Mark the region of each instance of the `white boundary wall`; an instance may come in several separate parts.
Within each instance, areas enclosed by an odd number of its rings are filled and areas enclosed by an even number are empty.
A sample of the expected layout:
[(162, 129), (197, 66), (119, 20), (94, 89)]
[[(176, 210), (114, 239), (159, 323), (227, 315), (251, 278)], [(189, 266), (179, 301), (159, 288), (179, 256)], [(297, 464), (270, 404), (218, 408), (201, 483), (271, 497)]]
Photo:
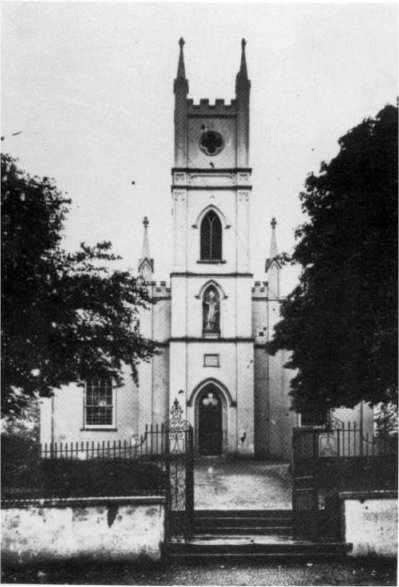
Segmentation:
[(2, 540), (1, 544), (3, 564), (15, 564), (36, 561), (52, 561), (89, 559), (102, 561), (158, 561), (161, 557), (161, 548), (165, 538), (165, 511), (164, 498), (157, 496), (133, 496), (133, 497), (65, 499), (17, 501), (2, 503), (1, 519), (2, 531)]
[(374, 491), (372, 492), (343, 492), (338, 495), (342, 501), (342, 511), (344, 518), (343, 530), (345, 542), (353, 544), (353, 549), (349, 554), (354, 557), (373, 555), (388, 557), (396, 557), (398, 548), (398, 516), (397, 493), (390, 491)]

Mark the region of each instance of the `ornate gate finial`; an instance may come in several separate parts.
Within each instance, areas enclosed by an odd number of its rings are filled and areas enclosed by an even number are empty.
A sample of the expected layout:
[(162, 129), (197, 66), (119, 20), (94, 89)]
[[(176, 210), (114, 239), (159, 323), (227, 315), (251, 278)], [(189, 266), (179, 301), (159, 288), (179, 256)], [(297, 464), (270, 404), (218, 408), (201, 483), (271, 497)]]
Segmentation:
[(170, 410), (171, 416), (171, 420), (181, 420), (181, 418), (183, 411), (177, 398), (175, 398), (175, 399), (172, 406)]
[(167, 428), (171, 431), (180, 431), (187, 430), (190, 426), (189, 422), (183, 419), (183, 409), (180, 404), (176, 397), (170, 409), (170, 419), (166, 423)]

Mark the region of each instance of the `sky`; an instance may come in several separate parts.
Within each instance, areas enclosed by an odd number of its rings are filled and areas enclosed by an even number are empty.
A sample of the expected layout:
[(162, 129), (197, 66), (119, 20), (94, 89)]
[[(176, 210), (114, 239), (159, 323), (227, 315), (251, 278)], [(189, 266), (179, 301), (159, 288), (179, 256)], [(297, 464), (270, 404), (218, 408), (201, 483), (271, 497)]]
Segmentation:
[[(270, 246), (270, 220), (276, 216), (279, 251), (293, 252), (295, 228), (307, 219), (301, 213), (299, 197), (308, 173), (319, 171), (321, 161), (328, 161), (338, 153), (338, 139), (368, 116), (375, 116), (386, 104), (397, 102), (397, 5), (388, 4), (157, 3), (115, 2), (2, 2), (2, 149), (19, 159), (19, 166), (33, 175), (53, 177), (59, 188), (73, 200), (65, 231), (65, 249), (74, 251), (82, 241), (89, 244), (108, 239), (123, 258), (118, 267), (136, 270), (142, 244), (142, 217), (149, 216), (150, 244), (157, 279), (168, 280), (172, 260), (171, 171), (173, 164), (173, 80), (176, 75), (179, 37), (185, 37), (185, 60), (191, 98), (234, 99), (234, 83), (240, 60), (241, 38), (246, 37), (248, 70), (252, 85), (250, 142), (253, 185), (251, 208), (251, 234), (252, 268), (256, 279), (265, 280), (264, 265)], [(281, 280), (284, 295), (294, 287), (298, 273), (287, 267)]]

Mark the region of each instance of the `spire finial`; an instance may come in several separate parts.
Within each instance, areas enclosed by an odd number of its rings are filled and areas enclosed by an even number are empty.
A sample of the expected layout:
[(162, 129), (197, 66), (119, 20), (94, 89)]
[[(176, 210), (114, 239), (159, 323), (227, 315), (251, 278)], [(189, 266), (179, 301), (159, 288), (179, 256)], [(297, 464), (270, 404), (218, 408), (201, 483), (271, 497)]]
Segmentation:
[(245, 48), (246, 48), (246, 40), (242, 37), (241, 44), (241, 58), (240, 67), (239, 71), (236, 76), (236, 93), (237, 95), (243, 91), (246, 93), (250, 90), (250, 82), (248, 78), (248, 73), (247, 68)]
[(276, 232), (275, 227), (276, 229), (277, 222), (275, 217), (273, 217), (271, 221), (271, 225), (272, 231), (271, 237), (270, 256), (270, 260), (273, 261), (273, 260), (278, 254), (277, 243), (276, 236)]
[(149, 244), (148, 233), (148, 229), (149, 221), (147, 216), (146, 215), (143, 219), (144, 232), (143, 239), (142, 259), (149, 259), (150, 257)]
[(240, 71), (239, 73), (245, 78), (249, 77), (248, 76), (247, 72), (246, 57), (245, 50), (246, 44), (246, 40), (243, 38), (241, 42), (242, 49), (241, 54), (241, 60)]
[(181, 97), (186, 97), (189, 90), (188, 81), (186, 78), (185, 71), (184, 54), (183, 49), (185, 42), (183, 38), (181, 37), (178, 42), (180, 47), (178, 63), (177, 74), (176, 78), (174, 81), (174, 93), (179, 95)]
[(154, 261), (150, 257), (150, 252), (148, 232), (149, 219), (146, 215), (143, 219), (144, 232), (143, 237), (142, 255), (139, 261), (138, 269), (139, 273), (144, 279), (146, 281), (150, 281), (154, 270)]
[(179, 58), (177, 75), (177, 79), (185, 79), (185, 73), (184, 54), (183, 49), (185, 42), (183, 38), (181, 37), (179, 41), (180, 51)]
[(281, 263), (278, 258), (278, 251), (276, 235), (276, 231), (277, 221), (275, 217), (273, 217), (270, 223), (272, 229), (270, 247), (270, 251), (268, 259), (266, 261), (266, 267), (265, 269), (267, 273), (272, 267), (276, 267), (276, 269), (281, 269)]

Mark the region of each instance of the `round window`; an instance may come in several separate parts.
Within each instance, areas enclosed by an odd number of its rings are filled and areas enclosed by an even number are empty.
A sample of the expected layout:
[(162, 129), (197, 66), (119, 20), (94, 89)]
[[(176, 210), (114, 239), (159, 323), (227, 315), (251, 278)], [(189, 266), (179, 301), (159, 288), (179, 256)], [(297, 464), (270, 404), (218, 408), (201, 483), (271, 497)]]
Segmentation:
[(221, 152), (224, 146), (224, 142), (221, 134), (215, 131), (208, 131), (203, 133), (201, 137), (199, 142), (199, 146), (202, 152), (209, 156), (214, 156)]

